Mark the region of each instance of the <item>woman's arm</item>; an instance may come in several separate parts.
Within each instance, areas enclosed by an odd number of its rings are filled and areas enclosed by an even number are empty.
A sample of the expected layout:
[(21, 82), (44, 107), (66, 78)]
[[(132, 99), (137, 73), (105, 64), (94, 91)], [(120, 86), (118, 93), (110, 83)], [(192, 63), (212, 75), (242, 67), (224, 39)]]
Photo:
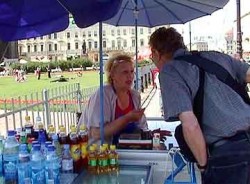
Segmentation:
[[(107, 123), (105, 123), (104, 130), (104, 136), (106, 137), (110, 137), (117, 133), (126, 127), (126, 125), (130, 123), (131, 122), (137, 122), (140, 120), (144, 113), (144, 109), (140, 109), (142, 110), (135, 110), (131, 111), (127, 114), (119, 118), (114, 120), (114, 121)], [(96, 140), (99, 140), (100, 138), (100, 128), (98, 127), (90, 127), (90, 137)]]

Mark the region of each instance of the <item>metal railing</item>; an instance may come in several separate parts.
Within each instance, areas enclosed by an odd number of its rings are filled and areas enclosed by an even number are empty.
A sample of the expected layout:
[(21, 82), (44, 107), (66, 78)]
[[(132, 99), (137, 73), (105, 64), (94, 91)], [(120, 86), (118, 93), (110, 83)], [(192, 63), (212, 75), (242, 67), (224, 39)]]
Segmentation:
[(25, 116), (28, 115), (31, 117), (31, 121), (34, 125), (37, 116), (40, 116), (44, 124), (45, 128), (48, 128), (48, 125), (53, 124), (57, 132), (60, 125), (64, 125), (68, 133), (71, 124), (77, 124), (77, 113), (81, 112), (84, 109), (89, 97), (98, 87), (94, 87), (81, 89), (79, 83), (72, 84), (49, 89), (45, 89), (41, 92), (37, 92), (27, 95), (14, 97), (9, 99), (0, 99), (0, 131), (2, 135), (6, 135), (7, 130), (19, 128), (24, 126), (25, 120)]

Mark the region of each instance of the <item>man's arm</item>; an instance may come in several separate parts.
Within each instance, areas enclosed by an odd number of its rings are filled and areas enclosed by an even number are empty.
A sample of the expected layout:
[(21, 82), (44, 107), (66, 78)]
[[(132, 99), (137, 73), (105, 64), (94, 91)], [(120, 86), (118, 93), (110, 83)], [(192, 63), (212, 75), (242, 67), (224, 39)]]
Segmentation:
[(179, 116), (179, 118), (182, 123), (183, 133), (185, 140), (195, 157), (197, 161), (200, 166), (205, 166), (207, 163), (207, 159), (206, 144), (201, 130), (198, 122), (197, 119), (192, 111), (187, 111), (189, 112), (182, 112)]

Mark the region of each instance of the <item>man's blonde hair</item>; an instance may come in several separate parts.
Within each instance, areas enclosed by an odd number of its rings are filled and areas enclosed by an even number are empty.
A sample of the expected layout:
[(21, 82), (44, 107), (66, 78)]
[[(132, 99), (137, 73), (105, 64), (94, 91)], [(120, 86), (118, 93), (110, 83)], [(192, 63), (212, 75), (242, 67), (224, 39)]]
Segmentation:
[(127, 54), (117, 54), (113, 56), (106, 62), (105, 69), (106, 74), (107, 78), (107, 82), (110, 84), (112, 84), (112, 80), (111, 75), (114, 70), (119, 64), (119, 63), (124, 62), (129, 62), (133, 64), (133, 62), (132, 57), (131, 57)]

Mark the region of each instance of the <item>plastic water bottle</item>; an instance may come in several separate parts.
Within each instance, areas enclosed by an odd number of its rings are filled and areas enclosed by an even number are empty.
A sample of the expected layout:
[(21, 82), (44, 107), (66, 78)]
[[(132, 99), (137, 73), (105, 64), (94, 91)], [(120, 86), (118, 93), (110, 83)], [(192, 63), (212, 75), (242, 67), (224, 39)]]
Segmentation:
[(15, 131), (11, 130), (9, 132), (8, 130), (8, 135), (6, 140), (4, 144), (3, 154), (4, 168), (5, 184), (12, 184), (17, 183), (17, 168), (18, 156), (19, 144), (16, 139), (15, 136)]
[(45, 172), (46, 178), (46, 184), (59, 184), (60, 182), (59, 176), (60, 172), (60, 162), (58, 157), (55, 151), (55, 147), (53, 145), (49, 145), (48, 148), (48, 150), (46, 158)]
[(31, 165), (32, 183), (35, 184), (45, 184), (45, 171), (44, 162), (44, 158), (40, 150), (41, 146), (39, 144), (35, 144), (33, 147), (33, 149), (31, 157)]
[(45, 148), (46, 150), (45, 146), (46, 138), (46, 134), (44, 130), (42, 129), (39, 130), (38, 141), (41, 145), (41, 151), (44, 156), (45, 156)]
[(62, 162), (62, 173), (73, 173), (73, 160), (70, 153), (70, 148), (69, 144), (64, 144), (63, 147)]
[(1, 183), (5, 182), (3, 180), (3, 145), (4, 137), (0, 135), (0, 183)]
[(31, 184), (31, 178), (30, 161), (30, 156), (28, 152), (27, 145), (25, 144), (21, 144), (19, 147), (19, 154), (18, 171), (18, 183), (21, 184)]

